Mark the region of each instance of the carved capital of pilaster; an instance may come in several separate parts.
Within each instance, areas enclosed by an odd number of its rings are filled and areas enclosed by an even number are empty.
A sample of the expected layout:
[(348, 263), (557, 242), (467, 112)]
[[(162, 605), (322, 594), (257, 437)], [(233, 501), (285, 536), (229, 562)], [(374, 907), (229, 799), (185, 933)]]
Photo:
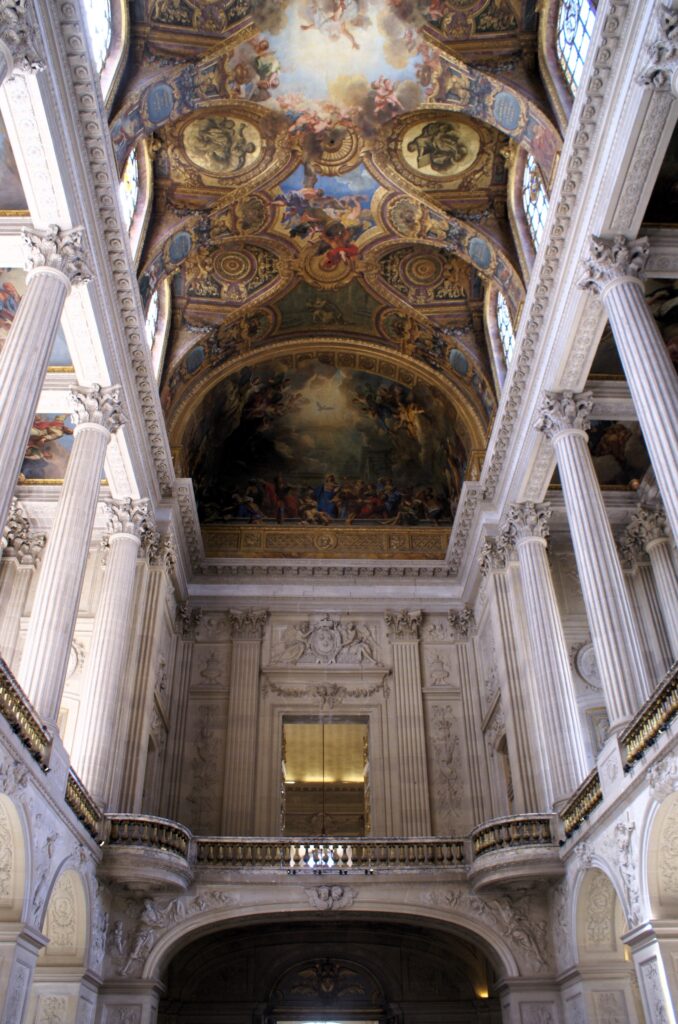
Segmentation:
[(639, 83), (659, 91), (668, 91), (672, 85), (672, 80), (678, 69), (678, 11), (666, 4), (661, 4), (658, 9), (659, 34), (656, 40), (648, 46), (648, 64), (639, 77)]
[(460, 610), (450, 610), (448, 613), (448, 620), (450, 627), (450, 633), (453, 640), (463, 642), (467, 640), (473, 635), (476, 625), (473, 609), (468, 605)]
[(622, 568), (625, 572), (634, 572), (639, 565), (644, 559), (645, 555), (644, 548), (636, 533), (629, 527), (620, 538), (617, 545), (620, 561)]
[(109, 542), (115, 535), (125, 535), (137, 538), (140, 542), (152, 525), (152, 516), (149, 503), (148, 499), (138, 500), (128, 499), (114, 500), (105, 504), (108, 520)]
[(663, 540), (669, 537), (666, 515), (663, 509), (641, 506), (634, 513), (627, 529), (627, 534), (635, 539), (640, 546), (645, 549), (654, 541)]
[(243, 611), (237, 610), (232, 610), (228, 613), (231, 630), (232, 640), (262, 640), (269, 612), (265, 610), (248, 609)]
[(538, 417), (534, 424), (535, 429), (545, 434), (549, 440), (554, 441), (562, 432), (574, 430), (588, 431), (593, 403), (593, 392), (581, 392), (577, 393), (566, 390), (561, 392), (545, 392), (541, 404)]
[(643, 275), (649, 254), (649, 242), (646, 236), (632, 241), (621, 234), (609, 239), (592, 236), (589, 255), (584, 261), (585, 274), (579, 282), (581, 288), (599, 293), (616, 281), (629, 278), (636, 278), (640, 279)]
[(38, 565), (46, 541), (45, 534), (36, 534), (31, 531), (30, 522), (24, 510), (16, 498), (12, 498), (7, 521), (3, 530), (1, 549), (4, 549), (6, 557), (14, 557), (22, 565)]
[(180, 627), (181, 633), (185, 639), (189, 639), (193, 637), (200, 622), (202, 617), (202, 609), (198, 608), (190, 608), (187, 601), (177, 606), (176, 615), (177, 622)]
[(22, 238), (27, 250), (25, 269), (29, 272), (45, 268), (53, 269), (65, 275), (72, 285), (87, 283), (92, 277), (86, 262), (86, 254), (83, 242), (84, 228), (61, 229), (56, 225), (50, 225), (46, 230), (31, 229), (22, 229)]
[(420, 610), (414, 611), (401, 610), (393, 612), (388, 610), (385, 614), (385, 618), (390, 640), (418, 640), (423, 619), (423, 614)]
[(505, 539), (488, 537), (485, 541), (480, 553), (479, 560), (480, 571), (483, 576), (506, 569), (510, 558), (510, 552)]
[(142, 541), (142, 547), (144, 555), (151, 566), (161, 568), (170, 573), (175, 566), (177, 557), (173, 537), (169, 534), (161, 534), (156, 528), (150, 528), (145, 534)]
[(13, 71), (18, 70), (35, 72), (44, 69), (44, 61), (40, 56), (36, 45), (37, 41), (35, 30), (28, 17), (26, 0), (0, 0), (0, 39), (12, 55)]
[(114, 433), (124, 424), (125, 420), (121, 410), (120, 393), (121, 389), (119, 385), (106, 387), (96, 384), (89, 387), (75, 386), (70, 389), (70, 398), (73, 416), (77, 425), (94, 424), (105, 427), (110, 433)]
[(516, 544), (529, 539), (547, 539), (549, 534), (549, 522), (552, 510), (548, 503), (523, 502), (510, 505), (502, 532), (502, 538), (506, 544)]

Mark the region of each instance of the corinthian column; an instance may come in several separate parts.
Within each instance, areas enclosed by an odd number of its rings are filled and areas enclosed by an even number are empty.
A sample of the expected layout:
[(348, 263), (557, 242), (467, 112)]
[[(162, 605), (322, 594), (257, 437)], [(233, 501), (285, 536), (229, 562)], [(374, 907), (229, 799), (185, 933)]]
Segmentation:
[(516, 545), (528, 623), (529, 639), (538, 683), (533, 694), (539, 734), (535, 739), (540, 746), (542, 763), (547, 773), (546, 797), (549, 804), (556, 806), (572, 794), (586, 774), (587, 765), (569, 661), (547, 555), (546, 547), (551, 509), (547, 504), (524, 503), (511, 505), (503, 532), (505, 543)]
[(533, 672), (522, 655), (519, 630), (516, 587), (512, 587), (509, 575), (510, 546), (503, 539), (487, 538), (480, 555), (480, 573), (487, 578), (493, 604), (495, 627), (503, 668), (498, 666), (502, 706), (506, 720), (506, 736), (514, 787), (516, 812), (525, 813), (547, 809), (548, 801), (542, 782), (549, 777), (546, 768), (541, 762), (542, 750), (537, 740), (538, 726), (534, 711), (535, 704)]
[(580, 285), (599, 294), (606, 310), (642, 431), (674, 538), (678, 540), (678, 378), (662, 336), (646, 302), (642, 277), (649, 253), (649, 243), (645, 237), (631, 242), (621, 235), (610, 240), (593, 237), (589, 258), (585, 262), (587, 272)]
[(670, 646), (672, 659), (678, 658), (678, 580), (672, 556), (672, 542), (667, 529), (666, 515), (661, 509), (641, 507), (634, 513), (627, 532), (636, 539), (649, 556), (658, 596), (661, 612)]
[(546, 392), (535, 428), (546, 434), (554, 446), (583, 596), (605, 697), (611, 729), (616, 731), (631, 717), (651, 689), (617, 551), (589, 450), (587, 432), (593, 399), (590, 392), (576, 394), (566, 392)]
[(51, 726), (55, 725), (59, 711), (70, 649), (79, 603), (107, 446), (111, 436), (122, 424), (118, 387), (103, 387), (95, 385), (90, 388), (78, 387), (71, 389), (71, 399), (75, 421), (74, 440), (40, 574), (19, 675), (20, 681), (38, 711)]
[(28, 17), (26, 0), (0, 0), (0, 86), (16, 71), (38, 71), (44, 67), (44, 63), (38, 55), (35, 30)]
[(0, 504), (0, 524), (4, 524), (19, 473), (66, 297), (72, 285), (85, 282), (90, 279), (84, 260), (81, 227), (64, 232), (55, 225), (44, 231), (23, 231), (23, 239), (29, 251), (25, 265), (28, 271), (26, 291), (20, 303), (0, 355)]
[(421, 611), (385, 612), (385, 619), (393, 649), (393, 685), (395, 705), (395, 724), (400, 774), (401, 808), (401, 835), (428, 836), (431, 832), (428, 774), (427, 767), (419, 649), (419, 635), (423, 616)]
[(231, 611), (230, 620), (232, 643), (231, 680), (227, 735), (223, 819), (224, 835), (253, 835), (257, 746), (256, 742), (259, 710), (261, 643), (268, 614), (265, 610)]
[(123, 758), (115, 754), (125, 750), (126, 727), (129, 717), (129, 702), (126, 698), (123, 673), (130, 635), (130, 614), (138, 553), (141, 540), (151, 524), (148, 501), (125, 500), (108, 503), (108, 552), (102, 589), (97, 608), (92, 639), (84, 670), (84, 711), (77, 727), (82, 739), (76, 762), (83, 781), (102, 809), (117, 809), (118, 796), (125, 766)]
[(29, 520), (19, 502), (14, 497), (11, 504), (8, 518), (3, 532), (4, 556), (0, 565), (0, 656), (14, 671), (17, 644), (20, 628), (20, 623), (33, 575), (40, 560), (46, 539), (44, 534), (34, 534), (31, 530)]

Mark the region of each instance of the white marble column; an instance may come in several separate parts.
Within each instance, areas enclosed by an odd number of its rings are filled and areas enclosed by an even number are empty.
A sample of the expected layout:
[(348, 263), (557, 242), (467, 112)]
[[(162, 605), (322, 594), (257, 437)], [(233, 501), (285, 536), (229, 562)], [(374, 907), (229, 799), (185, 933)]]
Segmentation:
[(667, 0), (657, 4), (658, 34), (656, 39), (648, 48), (649, 61), (639, 79), (640, 83), (659, 92), (671, 92), (674, 97), (678, 97), (678, 12)]
[(547, 554), (548, 521), (552, 512), (548, 505), (525, 502), (510, 507), (502, 535), (505, 543), (516, 545), (537, 685), (533, 694), (538, 724), (542, 763), (546, 776), (545, 794), (549, 805), (556, 806), (572, 795), (587, 773), (588, 768), (568, 655)]
[(29, 16), (30, 4), (23, 0), (4, 0), (0, 6), (0, 87), (15, 71), (39, 71), (45, 66), (38, 54), (36, 32)]
[(666, 516), (663, 510), (641, 506), (633, 515), (628, 532), (635, 536), (649, 556), (658, 596), (662, 618), (664, 622), (673, 660), (678, 659), (678, 579), (672, 553), (673, 544), (667, 528)]
[(232, 643), (231, 682), (226, 748), (224, 803), (222, 817), (224, 834), (245, 836), (253, 834), (255, 809), (254, 804), (260, 686), (260, 665), (261, 643), (268, 614), (265, 610), (231, 611), (230, 620)]
[(587, 273), (580, 283), (582, 287), (598, 293), (605, 307), (665, 508), (674, 539), (678, 542), (678, 388), (678, 377), (659, 329), (646, 301), (642, 277), (649, 253), (649, 243), (645, 237), (631, 242), (621, 235), (612, 239), (592, 238), (590, 257), (585, 261)]
[(65, 301), (71, 286), (90, 279), (84, 260), (81, 228), (68, 231), (52, 226), (46, 231), (23, 231), (23, 237), (28, 249), (25, 267), (28, 271), (26, 291), (20, 302), (8, 335), (0, 353), (0, 513), (0, 525), (5, 523), (19, 473)]
[(458, 669), (461, 688), (464, 728), (469, 769), (469, 782), (473, 819), (476, 823), (488, 820), (492, 817), (491, 802), (492, 793), (487, 758), (487, 752), (481, 729), (483, 716), (480, 698), (480, 689), (474, 641), (476, 626), (472, 608), (467, 606), (462, 609), (448, 612), (451, 638), (454, 642), (458, 661)]
[(126, 731), (124, 725), (129, 719), (129, 703), (126, 699), (123, 673), (131, 628), (130, 614), (139, 546), (151, 523), (148, 501), (125, 499), (107, 504), (108, 522), (108, 551), (102, 588), (95, 617), (92, 639), (85, 665), (83, 686), (84, 706), (78, 729), (83, 738), (76, 761), (78, 771), (86, 787), (103, 810), (117, 810), (125, 759), (121, 754), (127, 749), (122, 741)]
[(419, 637), (422, 619), (421, 611), (385, 612), (385, 617), (393, 652), (393, 682), (401, 799), (401, 834), (411, 836), (430, 836), (431, 823), (420, 664)]
[(535, 428), (546, 434), (554, 446), (582, 592), (602, 683), (611, 728), (614, 732), (626, 723), (644, 700), (651, 688), (623, 574), (589, 449), (587, 432), (592, 404), (592, 393), (575, 394), (565, 391), (545, 393)]
[(658, 681), (664, 677), (672, 662), (667, 633), (659, 602), (655, 580), (649, 558), (644, 548), (636, 536), (627, 530), (620, 540), (618, 547), (622, 569), (624, 573), (631, 602), (632, 610), (639, 632), (642, 651), (647, 664), (649, 679)]
[(31, 531), (29, 520), (17, 499), (12, 499), (8, 519), (4, 529), (3, 540), (5, 547), (0, 568), (0, 656), (13, 671), (17, 670), (16, 658), (21, 619), (32, 580), (42, 554), (46, 539), (43, 534), (36, 534)]
[(508, 574), (509, 564), (509, 548), (501, 539), (487, 538), (480, 555), (481, 574), (486, 577), (490, 588), (497, 634), (503, 665), (498, 667), (500, 693), (506, 720), (507, 745), (514, 784), (515, 809), (518, 814), (547, 809), (548, 803), (542, 782), (547, 776), (541, 762), (541, 746), (536, 742), (537, 726), (534, 710), (531, 672), (525, 672), (521, 665), (526, 659), (521, 658), (516, 627), (517, 610)]
[(71, 396), (75, 421), (74, 440), (52, 528), (45, 550), (18, 679), (39, 713), (54, 728), (59, 712), (73, 632), (76, 620), (107, 446), (111, 436), (122, 424), (118, 386), (106, 387), (95, 385), (90, 388), (78, 387), (72, 389)]

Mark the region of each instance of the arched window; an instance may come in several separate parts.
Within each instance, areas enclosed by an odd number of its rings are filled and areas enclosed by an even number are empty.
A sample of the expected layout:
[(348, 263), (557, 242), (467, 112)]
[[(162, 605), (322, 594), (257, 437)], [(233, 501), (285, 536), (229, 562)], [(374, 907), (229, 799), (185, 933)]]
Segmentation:
[(595, 7), (592, 0), (561, 0), (558, 16), (556, 35), (556, 50), (561, 69), (570, 92), (574, 94), (580, 82), (595, 23)]
[(512, 357), (515, 345), (515, 335), (511, 316), (506, 301), (502, 292), (498, 292), (497, 297), (496, 310), (497, 326), (506, 363), (508, 365)]
[(112, 37), (112, 13), (110, 0), (82, 0), (86, 19), (86, 24), (91, 43), (95, 69), (100, 73), (104, 66), (110, 49)]
[(522, 199), (528, 226), (535, 249), (539, 247), (548, 210), (548, 198), (543, 178), (539, 169), (532, 155), (528, 153), (523, 178)]
[(152, 294), (149, 303), (145, 323), (145, 328), (148, 345), (152, 348), (155, 338), (158, 324), (159, 310), (159, 297), (157, 288)]
[(139, 196), (139, 168), (136, 150), (132, 150), (125, 164), (119, 188), (124, 223), (128, 230), (132, 224)]

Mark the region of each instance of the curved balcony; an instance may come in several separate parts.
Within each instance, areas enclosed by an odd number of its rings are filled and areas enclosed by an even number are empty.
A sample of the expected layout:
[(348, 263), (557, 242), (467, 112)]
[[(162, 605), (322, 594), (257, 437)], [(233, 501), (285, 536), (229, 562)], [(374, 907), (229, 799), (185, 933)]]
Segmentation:
[(555, 815), (526, 814), (495, 819), (480, 826), (472, 832), (473, 864), (468, 875), (475, 890), (479, 890), (513, 884), (522, 880), (551, 879), (563, 875), (563, 868), (559, 853), (559, 845), (555, 835)]
[(133, 815), (115, 814), (107, 816), (107, 833), (104, 846), (104, 854), (99, 872), (105, 878), (134, 892), (173, 891), (182, 891), (190, 885), (193, 875), (189, 858), (191, 834), (187, 828), (173, 821), (146, 815)]
[(249, 838), (201, 837), (195, 839), (196, 851), (196, 864), (200, 867), (220, 867), (230, 869), (281, 869), (290, 874), (305, 873), (336, 873), (361, 872), (371, 875), (382, 869), (418, 869), (459, 867), (466, 863), (464, 840), (458, 839), (447, 840), (430, 838), (418, 840), (347, 838)]

